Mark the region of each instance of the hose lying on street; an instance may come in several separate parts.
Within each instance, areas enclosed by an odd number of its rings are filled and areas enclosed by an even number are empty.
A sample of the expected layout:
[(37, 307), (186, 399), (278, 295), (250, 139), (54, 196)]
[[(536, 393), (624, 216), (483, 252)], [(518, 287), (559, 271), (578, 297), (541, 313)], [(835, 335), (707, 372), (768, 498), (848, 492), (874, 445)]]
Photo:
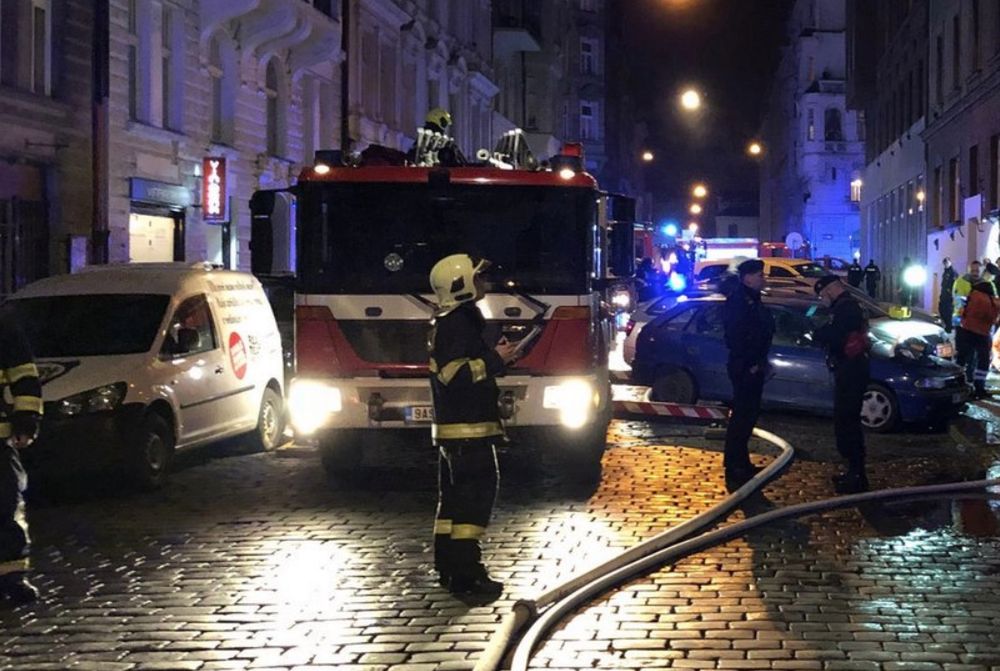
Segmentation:
[(781, 452), (771, 463), (753, 478), (713, 507), (649, 539), (553, 588), (533, 599), (522, 599), (515, 603), (475, 665), (474, 671), (494, 671), (499, 668), (514, 636), (543, 609), (569, 595), (573, 595), (603, 576), (613, 574), (636, 561), (667, 548), (713, 525), (726, 516), (741, 503), (788, 467), (794, 456), (794, 450), (788, 442), (772, 433), (756, 428), (753, 434), (779, 448)]
[(778, 521), (873, 502), (918, 500), (946, 495), (960, 495), (1000, 486), (1000, 478), (993, 479), (873, 491), (781, 507), (749, 518), (729, 526), (702, 534), (653, 553), (596, 579), (554, 604), (538, 617), (514, 650), (511, 671), (526, 671), (532, 654), (541, 638), (568, 613), (595, 596), (648, 570), (674, 562), (686, 556), (719, 545), (759, 527)]

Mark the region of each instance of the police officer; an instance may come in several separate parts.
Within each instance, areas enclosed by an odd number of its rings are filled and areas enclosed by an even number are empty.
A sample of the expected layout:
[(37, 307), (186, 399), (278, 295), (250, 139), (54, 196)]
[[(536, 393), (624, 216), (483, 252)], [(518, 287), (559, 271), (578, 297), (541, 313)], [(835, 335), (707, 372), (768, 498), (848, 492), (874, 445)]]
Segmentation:
[(722, 290), (727, 294), (723, 317), (726, 344), (729, 350), (727, 370), (733, 389), (732, 408), (725, 439), (724, 462), (727, 483), (739, 485), (755, 475), (758, 470), (749, 460), (748, 443), (759, 415), (764, 382), (769, 372), (768, 355), (774, 332), (773, 316), (761, 300), (761, 291), (765, 285), (763, 260), (750, 259), (740, 263), (737, 269), (738, 277), (728, 279)]
[(862, 308), (836, 275), (826, 275), (815, 282), (814, 289), (824, 304), (831, 307), (832, 320), (815, 333), (816, 342), (826, 347), (828, 351), (827, 362), (834, 375), (834, 427), (837, 450), (847, 463), (847, 471), (833, 480), (838, 493), (854, 493), (867, 490), (868, 482), (865, 471), (865, 447), (861, 419), (862, 402), (869, 382), (868, 323)]
[(4, 312), (0, 317), (0, 594), (14, 604), (28, 603), (38, 598), (38, 591), (26, 577), (29, 566), (29, 538), (23, 496), (28, 482), (18, 455), (18, 450), (28, 447), (37, 435), (42, 410), (41, 389), (37, 371), (26, 339), (9, 312)]
[(878, 285), (881, 279), (881, 272), (878, 266), (875, 264), (874, 259), (870, 259), (869, 263), (864, 269), (864, 275), (866, 290), (869, 296), (874, 297), (876, 296)]
[(945, 257), (942, 262), (943, 267), (938, 305), (938, 310), (945, 331), (950, 334), (953, 329), (952, 321), (954, 309), (954, 299), (953, 292), (955, 283), (958, 276), (949, 257)]
[(434, 530), (435, 566), (442, 584), (455, 594), (496, 598), (502, 592), (502, 584), (490, 578), (482, 561), (479, 541), (490, 519), (499, 481), (495, 447), (504, 437), (498, 406), (499, 393), (495, 378), (516, 356), (516, 345), (504, 341), (492, 348), (484, 339), (485, 319), (474, 302), (483, 296), (479, 275), (489, 264), (485, 260), (475, 264), (467, 254), (456, 254), (441, 259), (431, 270), (430, 281), (438, 302), (429, 340), (431, 384), (434, 410), (433, 439), (439, 450), (439, 498)]
[(853, 287), (860, 287), (865, 275), (864, 269), (859, 263), (857, 258), (854, 258), (850, 266), (849, 266), (847, 275), (848, 283)]

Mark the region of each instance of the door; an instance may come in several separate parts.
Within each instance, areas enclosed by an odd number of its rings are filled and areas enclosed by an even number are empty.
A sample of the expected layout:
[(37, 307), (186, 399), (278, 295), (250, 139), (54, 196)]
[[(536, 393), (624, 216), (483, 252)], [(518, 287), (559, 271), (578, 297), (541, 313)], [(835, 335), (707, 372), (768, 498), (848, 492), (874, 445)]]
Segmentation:
[(700, 306), (696, 313), (686, 327), (682, 338), (684, 350), (683, 355), (696, 375), (699, 399), (728, 400), (733, 395), (727, 371), (728, 350), (724, 340), (724, 329), (722, 317), (723, 302), (715, 302)]
[(228, 405), (233, 403), (233, 390), (226, 374), (225, 356), (206, 296), (201, 294), (187, 298), (179, 304), (170, 320), (159, 363), (167, 384), (173, 389), (179, 411), (179, 443), (183, 444), (214, 438), (224, 433), (227, 427), (240, 418), (233, 417)]
[(812, 337), (813, 326), (808, 317), (802, 312), (772, 305), (770, 308), (775, 321), (775, 330), (769, 360), (773, 368), (773, 377), (765, 384), (763, 398), (765, 404), (814, 409), (825, 409), (832, 406), (832, 377), (826, 366), (824, 350), (815, 344)]
[(46, 206), (44, 202), (13, 197), (7, 200), (0, 200), (0, 296), (8, 295), (29, 283), (49, 275), (49, 233)]

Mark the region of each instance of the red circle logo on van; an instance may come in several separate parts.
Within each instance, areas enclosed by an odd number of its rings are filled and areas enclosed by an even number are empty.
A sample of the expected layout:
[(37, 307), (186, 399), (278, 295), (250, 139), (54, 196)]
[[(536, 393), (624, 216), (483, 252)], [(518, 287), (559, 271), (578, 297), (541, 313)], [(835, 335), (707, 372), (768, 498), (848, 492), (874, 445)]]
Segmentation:
[(246, 374), (247, 366), (247, 351), (243, 341), (237, 332), (232, 332), (229, 338), (229, 354), (234, 373), (238, 379), (242, 380)]

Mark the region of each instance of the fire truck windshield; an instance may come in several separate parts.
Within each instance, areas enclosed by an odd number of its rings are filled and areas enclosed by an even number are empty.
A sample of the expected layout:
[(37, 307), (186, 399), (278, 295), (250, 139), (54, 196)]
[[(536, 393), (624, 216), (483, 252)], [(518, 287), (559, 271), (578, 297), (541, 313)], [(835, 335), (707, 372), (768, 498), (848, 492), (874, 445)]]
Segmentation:
[(308, 293), (372, 294), (429, 293), (428, 273), (435, 262), (446, 255), (462, 252), (493, 262), (484, 278), (491, 290), (547, 294), (581, 294), (587, 292), (596, 209), (594, 192), (586, 188), (451, 184), (437, 189), (426, 184), (390, 183), (307, 184), (299, 196), (298, 252), (299, 290)]

